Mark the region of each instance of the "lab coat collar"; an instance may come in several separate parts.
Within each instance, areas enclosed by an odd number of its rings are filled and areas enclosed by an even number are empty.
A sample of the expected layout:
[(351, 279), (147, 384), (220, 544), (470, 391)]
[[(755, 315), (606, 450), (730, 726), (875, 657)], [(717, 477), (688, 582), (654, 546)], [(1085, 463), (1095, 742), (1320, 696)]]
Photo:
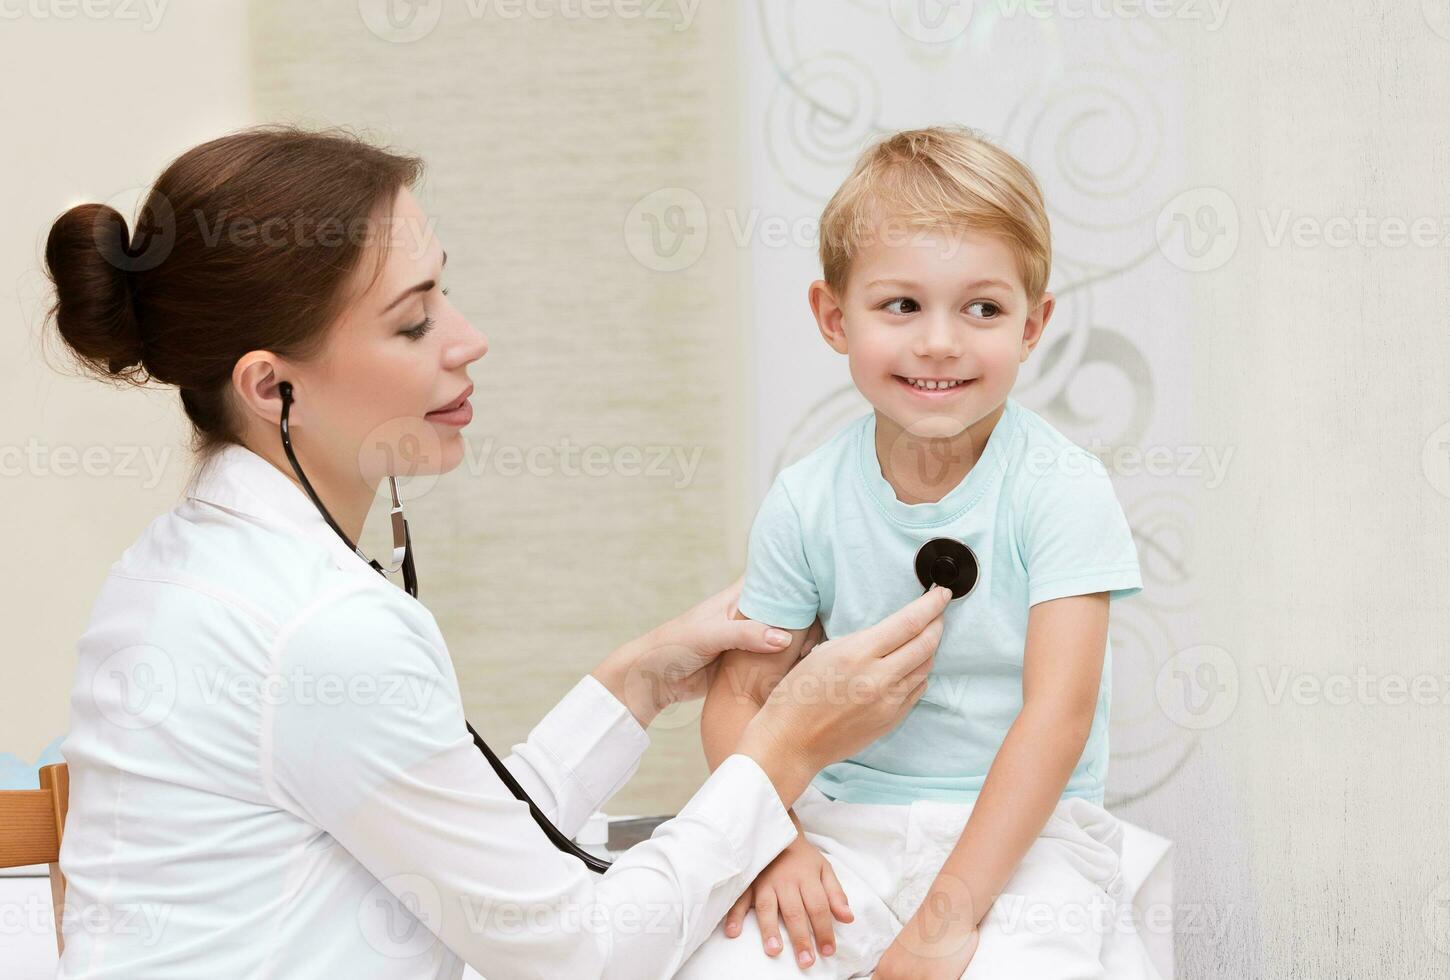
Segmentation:
[(186, 496), (271, 524), (283, 526), (325, 548), (338, 568), (373, 575), (379, 574), (328, 525), (305, 491), (280, 471), (268, 460), (242, 445), (228, 444), (220, 449), (204, 464), (187, 492)]

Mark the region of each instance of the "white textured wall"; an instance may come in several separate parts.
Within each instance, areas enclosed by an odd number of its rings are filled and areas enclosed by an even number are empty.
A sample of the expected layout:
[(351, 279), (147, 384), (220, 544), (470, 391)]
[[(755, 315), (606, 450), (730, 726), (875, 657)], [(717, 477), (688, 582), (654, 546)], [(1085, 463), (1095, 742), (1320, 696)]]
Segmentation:
[[(1429, 978), (1450, 975), (1450, 852), (1443, 815), (1450, 800), (1450, 681), (1446, 655), (1450, 522), (1450, 331), (1450, 152), (1445, 109), (1450, 97), (1450, 6), (1441, 2), (1236, 4), (1220, 36), (1194, 38), (1190, 51), (1191, 184), (1224, 190), (1233, 207), (1205, 199), (1204, 227), (1238, 228), (1237, 249), (1222, 267), (1195, 276), (1191, 316), (1195, 431), (1202, 442), (1236, 449), (1230, 480), (1199, 501), (1196, 554), (1203, 624), (1196, 641), (1222, 648), (1197, 687), (1226, 719), (1203, 738), (1203, 751), (1225, 775), (1190, 816), (1211, 831), (1179, 869), (1209, 881), (1208, 897), (1258, 918), (1252, 953), (1211, 952), (1195, 940), (1190, 976), (1357, 977)], [(1241, 841), (1251, 872), (1243, 892), (1222, 887), (1219, 843)], [(1284, 218), (1299, 226), (1298, 243), (1276, 237)], [(1411, 244), (1399, 223), (1421, 223), (1421, 244)]]
[[(1053, 231), (1054, 262), (1050, 288), (1059, 300), (1042, 342), (1024, 366), (1012, 395), (1107, 462), (1137, 540), (1146, 591), (1113, 609), (1114, 686), (1107, 807), (1124, 817), (1174, 840), (1192, 855), (1197, 838), (1211, 833), (1214, 850), (1230, 868), (1244, 863), (1234, 838), (1187, 816), (1223, 777), (1199, 750), (1197, 733), (1178, 725), (1156, 700), (1155, 681), (1177, 650), (1197, 642), (1200, 583), (1190, 548), (1196, 496), (1216, 479), (1208, 466), (1193, 465), (1191, 330), (1184, 318), (1192, 280), (1155, 242), (1160, 211), (1187, 185), (1186, 52), (1181, 37), (1108, 18), (1031, 17), (1009, 4), (920, 5), (882, 2), (750, 4), (744, 28), (747, 176), (739, 190), (737, 228), (758, 228), (746, 244), (752, 270), (753, 412), (752, 507), (780, 466), (803, 454), (869, 407), (851, 383), (845, 362), (822, 342), (806, 301), (806, 285), (820, 274), (814, 220), (867, 141), (894, 130), (945, 123), (971, 125), (1028, 163), (1042, 184)], [(1178, 900), (1197, 905), (1216, 892), (1191, 857), (1178, 883)], [(1161, 472), (1144, 472), (1127, 453), (1153, 448), (1172, 456)], [(781, 240), (767, 234), (772, 222), (793, 230)], [(1179, 960), (1193, 957), (1180, 940)]]
[[(1030, 17), (1025, 3), (798, 2), (744, 4), (745, 159), (732, 228), (774, 217), (785, 238), (748, 237), (753, 383), (752, 506), (776, 470), (863, 409), (841, 360), (818, 339), (803, 291), (817, 271), (814, 235), (797, 221), (814, 217), (866, 139), (885, 131), (949, 120), (977, 126), (1028, 161), (1043, 182), (1055, 234), (1057, 313), (1014, 394), (1108, 461), (1138, 542), (1146, 591), (1114, 609), (1115, 679), (1109, 807), (1176, 842), (1177, 961), (1181, 977), (1430, 977), (1450, 973), (1450, 867), (1437, 813), (1449, 801), (1450, 680), (1443, 668), (1450, 460), (1446, 381), (1447, 159), (1444, 117), (1450, 50), (1450, 4), (1161, 3), (1162, 19), (1083, 2), (1048, 3), (1049, 17)], [(1395, 247), (1393, 223), (1347, 245), (1294, 247), (1271, 239), (1287, 211), (1306, 241), (1345, 230), (1327, 220), (1359, 213), (1429, 223), (1423, 247)], [(1156, 473), (1133, 472), (1129, 449), (1162, 453)], [(1389, 703), (1417, 681), (1437, 704)]]

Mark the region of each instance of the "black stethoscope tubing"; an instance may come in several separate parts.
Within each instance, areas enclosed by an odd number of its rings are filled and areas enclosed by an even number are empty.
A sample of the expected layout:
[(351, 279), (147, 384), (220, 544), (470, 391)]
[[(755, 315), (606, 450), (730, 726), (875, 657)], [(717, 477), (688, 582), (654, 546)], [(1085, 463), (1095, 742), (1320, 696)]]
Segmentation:
[[(556, 848), (581, 860), (590, 871), (603, 874), (612, 864), (586, 851), (560, 831), (540, 809), (466, 718), (465, 725), (474, 743), (515, 798), (527, 805), (534, 820)], [(280, 425), (283, 448), (293, 469), (306, 492), (327, 523), (350, 549), (386, 578), (388, 572), (377, 561), (364, 555), (332, 518), (303, 472), (292, 447), (289, 432), (289, 412), (292, 399), (292, 385), (288, 382), (281, 382), (278, 389), (283, 401)], [(392, 487), (395, 545), (401, 535), (403, 554), (401, 565), (405, 592), (417, 600), (418, 586), (410, 533), (397, 496), (395, 483), (390, 475)]]
[[(915, 558), (915, 572), (925, 591), (937, 583), (951, 589), (954, 601), (972, 592), (978, 581), (979, 565), (974, 552), (965, 543), (949, 538), (934, 538), (922, 545)], [(534, 820), (556, 848), (579, 859), (592, 871), (603, 874), (612, 864), (586, 851), (561, 832), (539, 808), (470, 723), (465, 718), (465, 725), (476, 746), (515, 798), (527, 805)], [(289, 432), (289, 411), (293, 396), (290, 382), (280, 382), (279, 389), (283, 402), (280, 424), (281, 439), (287, 457), (302, 486), (327, 523), (351, 550), (386, 578), (388, 572), (375, 560), (362, 553), (331, 516), (303, 472), (292, 447)], [(417, 600), (418, 586), (410, 533), (397, 494), (394, 478), (389, 476), (392, 491), (395, 552), (400, 538), (403, 555), (401, 563), (405, 592)]]

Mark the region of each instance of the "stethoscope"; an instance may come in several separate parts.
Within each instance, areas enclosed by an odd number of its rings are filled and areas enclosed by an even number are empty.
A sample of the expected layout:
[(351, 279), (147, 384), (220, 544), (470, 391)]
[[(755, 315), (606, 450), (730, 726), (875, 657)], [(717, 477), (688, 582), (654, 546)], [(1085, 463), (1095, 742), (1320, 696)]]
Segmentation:
[[(283, 381), (278, 386), (283, 402), (280, 424), (281, 440), (288, 460), (307, 494), (332, 530), (365, 562), (385, 577), (402, 569), (405, 591), (416, 600), (418, 587), (410, 534), (393, 475), (388, 476), (392, 506), (390, 517), (393, 540), (393, 565), (388, 569), (363, 553), (332, 518), (303, 472), (291, 445), (289, 430), (289, 413), (293, 395), (291, 383)], [(951, 589), (954, 601), (969, 594), (977, 584), (979, 567), (974, 551), (964, 543), (952, 538), (934, 538), (922, 545), (915, 558), (915, 572), (925, 591), (938, 584)], [(561, 851), (580, 859), (589, 870), (603, 874), (612, 864), (586, 851), (563, 834), (538, 807), (474, 728), (465, 720), (465, 724), (476, 746), (515, 798), (527, 805), (533, 818), (550, 841)]]
[[(383, 576), (402, 570), (405, 591), (416, 600), (418, 593), (418, 585), (409, 529), (398, 495), (394, 476), (388, 475), (392, 504), (390, 515), (393, 541), (393, 565), (387, 569), (361, 551), (332, 518), (303, 472), (291, 445), (289, 433), (289, 411), (293, 396), (291, 383), (283, 381), (278, 386), (283, 402), (280, 425), (281, 437), (285, 453), (302, 486), (328, 524), (355, 553)], [(584, 850), (560, 831), (539, 808), (474, 728), (465, 720), (465, 724), (474, 743), (515, 798), (527, 805), (533, 818), (550, 841), (561, 851), (579, 859), (592, 871), (603, 874), (612, 864)]]

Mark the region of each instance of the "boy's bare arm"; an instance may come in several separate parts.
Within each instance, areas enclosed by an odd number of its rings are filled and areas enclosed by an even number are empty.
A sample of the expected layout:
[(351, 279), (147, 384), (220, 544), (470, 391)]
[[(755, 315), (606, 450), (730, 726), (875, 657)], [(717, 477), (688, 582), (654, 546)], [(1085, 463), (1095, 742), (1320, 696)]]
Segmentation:
[(990, 908), (1051, 815), (1085, 747), (1095, 714), (1109, 625), (1109, 599), (1106, 591), (1051, 600), (1031, 606), (1024, 657), (1023, 706), (993, 761), (966, 826), (915, 916), (914, 927), (927, 934), (944, 936), (961, 929), (973, 930)]
[[(820, 625), (818, 621), (809, 628), (789, 630), (792, 638), (787, 648), (777, 653), (761, 654), (737, 650), (724, 653), (706, 696), (701, 718), (701, 736), (708, 766), (712, 771), (733, 752), (744, 729), (759, 710), (772, 690), (794, 665), (821, 637)], [(735, 619), (749, 618), (736, 611)]]

